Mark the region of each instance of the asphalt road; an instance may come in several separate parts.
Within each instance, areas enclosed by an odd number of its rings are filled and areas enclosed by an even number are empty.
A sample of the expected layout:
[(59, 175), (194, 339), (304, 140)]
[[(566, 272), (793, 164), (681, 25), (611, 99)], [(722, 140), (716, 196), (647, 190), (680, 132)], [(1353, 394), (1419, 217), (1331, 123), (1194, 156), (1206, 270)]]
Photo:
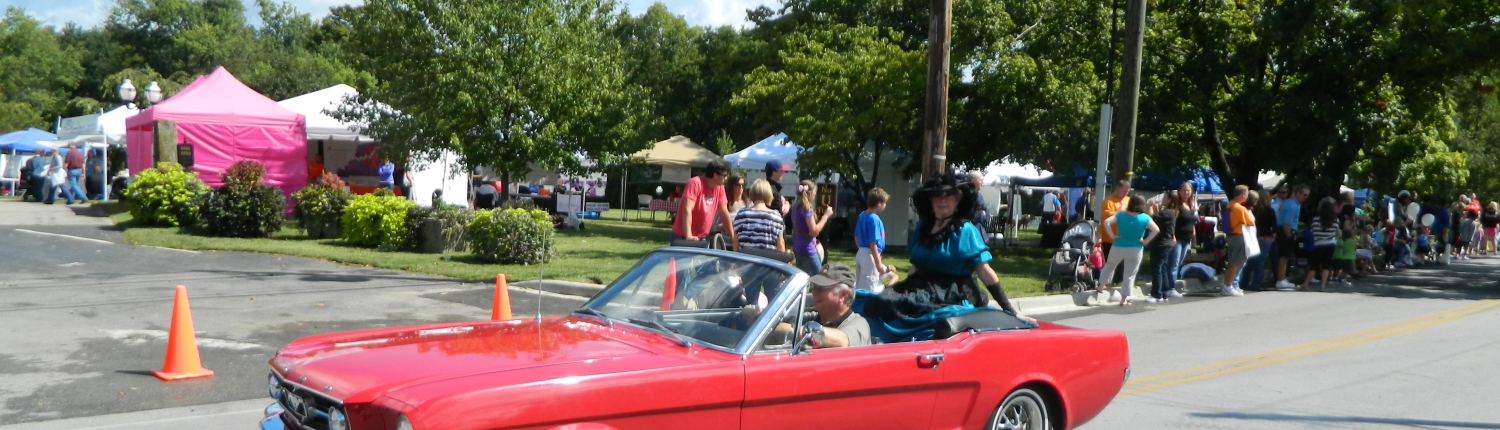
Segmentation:
[[(445, 279), (384, 270), (349, 267), (308, 259), (241, 253), (193, 252), (123, 245), (119, 236), (105, 221), (63, 213), (66, 217), (38, 216), (39, 205), (0, 201), (0, 328), (0, 425), (175, 408), (195, 417), (194, 407), (248, 400), (263, 404), (266, 363), (276, 348), (302, 336), (333, 331), (488, 318), (493, 285), (464, 284)], [(187, 286), (204, 366), (216, 371), (214, 378), (162, 383), (148, 372), (161, 368), (175, 285)], [(551, 316), (575, 310), (583, 301), (573, 296), (544, 295), (542, 312)], [(537, 310), (537, 294), (512, 288), (512, 305), (515, 315), (531, 315)], [(180, 428), (233, 428), (175, 423)], [(98, 422), (118, 424), (120, 419), (105, 419)], [(86, 427), (76, 423), (59, 428)]]
[[(251, 428), (264, 404), (264, 363), (273, 348), (304, 334), (375, 326), (485, 318), (490, 286), (458, 283), (404, 273), (346, 267), (297, 258), (230, 253), (191, 253), (93, 242), (20, 232), (16, 228), (119, 241), (106, 226), (5, 226), (6, 205), (0, 201), (0, 282), (0, 346), (0, 423), (25, 423), (0, 429), (66, 429)], [(1264, 292), (1238, 298), (1192, 297), (1168, 304), (1097, 308), (1038, 317), (1076, 327), (1126, 330), (1131, 344), (1133, 374), (1126, 388), (1088, 429), (1395, 428), (1500, 428), (1500, 282), (1500, 258), (1490, 257), (1438, 269), (1411, 269), (1322, 292)], [(141, 373), (160, 366), (172, 290), (176, 284), (188, 285), (205, 364), (219, 373), (213, 379), (165, 384)], [(549, 295), (543, 300), (545, 313), (565, 313), (580, 302)], [(535, 313), (534, 296), (517, 294), (512, 298), (517, 315)]]

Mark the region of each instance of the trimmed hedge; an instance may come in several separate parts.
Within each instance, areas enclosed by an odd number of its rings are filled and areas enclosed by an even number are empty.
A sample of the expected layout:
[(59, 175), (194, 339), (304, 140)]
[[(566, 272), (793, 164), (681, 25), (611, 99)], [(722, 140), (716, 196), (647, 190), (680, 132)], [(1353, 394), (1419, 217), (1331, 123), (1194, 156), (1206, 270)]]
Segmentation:
[(511, 208), (480, 211), (469, 224), (468, 229), (472, 253), (482, 260), (504, 264), (536, 264), (555, 258), (557, 254), (554, 238), (554, 232), (551, 216), (543, 210)]
[(403, 198), (389, 195), (361, 195), (352, 199), (344, 210), (341, 219), (344, 237), (353, 244), (364, 246), (379, 247), (384, 250), (391, 250), (403, 247), (406, 239), (405, 221), (407, 210), (416, 204)]
[(468, 225), (476, 217), (476, 212), (465, 208), (439, 205), (438, 207), (426, 207), (414, 206), (408, 209), (404, 222), (406, 230), (406, 239), (403, 246), (410, 249), (417, 249), (422, 238), (420, 232), (422, 223), (429, 219), (438, 221), (441, 226), (441, 241), (444, 245), (444, 251), (462, 251), (466, 249), (469, 241), (467, 233)]
[(123, 194), (130, 205), (130, 211), (134, 219), (149, 225), (187, 226), (195, 223), (198, 218), (198, 206), (194, 199), (209, 191), (207, 185), (197, 178), (197, 173), (185, 171), (181, 166), (175, 163), (164, 162), (158, 164), (155, 168), (147, 169), (135, 176)]

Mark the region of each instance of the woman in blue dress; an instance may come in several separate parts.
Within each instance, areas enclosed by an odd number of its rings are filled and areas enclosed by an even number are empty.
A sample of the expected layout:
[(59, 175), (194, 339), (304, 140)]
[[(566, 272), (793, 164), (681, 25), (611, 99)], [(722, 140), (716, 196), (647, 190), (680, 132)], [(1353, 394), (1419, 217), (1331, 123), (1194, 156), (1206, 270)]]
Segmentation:
[[(998, 276), (988, 264), (993, 258), (978, 227), (971, 221), (977, 194), (967, 179), (957, 175), (942, 175), (927, 180), (912, 196), (913, 205), (920, 219), (908, 242), (908, 254), (914, 270), (906, 279), (892, 286), (864, 305), (864, 316), (879, 318), (918, 318), (943, 307), (967, 302), (976, 307), (988, 306), (991, 296), (1007, 313), (1016, 313), (1000, 284)], [(977, 274), (989, 294), (985, 294), (975, 280)]]

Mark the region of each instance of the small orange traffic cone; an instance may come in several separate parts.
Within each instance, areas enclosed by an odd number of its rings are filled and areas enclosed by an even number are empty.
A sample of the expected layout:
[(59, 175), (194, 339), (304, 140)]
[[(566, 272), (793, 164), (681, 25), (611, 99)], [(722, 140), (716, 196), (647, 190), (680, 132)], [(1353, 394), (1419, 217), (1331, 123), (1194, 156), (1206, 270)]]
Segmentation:
[(508, 291), (507, 281), (504, 274), (497, 274), (495, 284), (495, 290), (494, 294), (491, 319), (495, 321), (508, 320), (512, 319), (512, 314)]
[(163, 370), (151, 372), (158, 378), (167, 381), (214, 376), (214, 371), (202, 367), (196, 342), (196, 338), (185, 286), (177, 285)]
[(669, 260), (669, 271), (666, 278), (662, 294), (662, 298), (659, 308), (660, 311), (667, 311), (671, 310), (671, 306), (674, 302), (677, 282), (677, 268), (675, 262), (675, 256)]

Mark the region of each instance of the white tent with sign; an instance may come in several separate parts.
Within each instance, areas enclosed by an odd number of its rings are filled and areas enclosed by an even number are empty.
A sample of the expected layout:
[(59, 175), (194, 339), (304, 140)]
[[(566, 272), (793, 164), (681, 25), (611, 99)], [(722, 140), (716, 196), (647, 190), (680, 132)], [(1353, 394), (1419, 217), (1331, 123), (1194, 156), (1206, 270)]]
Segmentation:
[(57, 140), (78, 143), (84, 142), (105, 143), (116, 145), (124, 145), (126, 133), (126, 119), (137, 114), (139, 110), (127, 105), (103, 113), (60, 119), (58, 125)]

